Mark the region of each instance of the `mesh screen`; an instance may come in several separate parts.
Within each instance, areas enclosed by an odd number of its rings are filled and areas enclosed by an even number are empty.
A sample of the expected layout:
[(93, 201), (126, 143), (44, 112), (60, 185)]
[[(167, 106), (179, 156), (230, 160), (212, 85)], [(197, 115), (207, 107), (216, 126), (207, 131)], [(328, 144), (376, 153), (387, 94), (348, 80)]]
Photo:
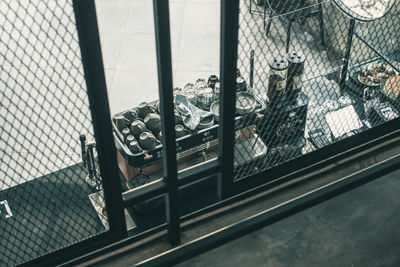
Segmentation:
[(6, 0), (0, 2), (0, 163), (0, 266), (16, 265), (43, 255), (104, 231), (105, 227), (92, 205), (88, 195), (97, 191), (85, 181), (86, 172), (81, 163), (80, 134), (86, 134), (88, 140), (93, 139), (93, 133), (73, 10), (72, 1), (60, 0), (26, 0), (18, 1)]
[[(237, 93), (244, 102), (242, 95), (249, 92), (261, 98), (266, 104), (265, 110), (251, 115), (252, 101), (250, 95), (247, 104), (236, 104), (241, 109), (248, 108), (244, 119), (249, 127), (236, 133), (235, 157), (235, 180), (239, 180), (259, 172), (292, 160), (298, 157), (369, 129), (399, 116), (399, 93), (398, 36), (399, 4), (395, 6), (386, 17), (367, 23), (356, 22), (352, 41), (348, 66), (343, 85), (340, 81), (340, 74), (344, 64), (343, 60), (348, 44), (348, 36), (350, 21), (331, 1), (279, 1), (269, 0), (253, 2), (249, 1), (240, 1), (238, 60), (238, 68), (248, 85), (248, 91)], [(237, 91), (242, 89), (237, 85)]]

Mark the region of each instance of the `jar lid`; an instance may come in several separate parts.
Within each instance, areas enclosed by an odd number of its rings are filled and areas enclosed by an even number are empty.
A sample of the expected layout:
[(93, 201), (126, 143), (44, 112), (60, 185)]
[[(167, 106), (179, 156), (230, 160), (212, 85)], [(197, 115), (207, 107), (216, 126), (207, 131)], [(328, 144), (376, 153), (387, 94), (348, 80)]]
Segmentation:
[(303, 53), (299, 52), (295, 52), (297, 51), (293, 52), (292, 52), (287, 55), (287, 59), (290, 63), (299, 64), (304, 63), (305, 59), (305, 55)]
[(210, 75), (209, 80), (208, 78), (208, 82), (212, 81), (210, 82), (215, 82), (219, 81), (219, 79), (217, 75)]
[(268, 61), (269, 66), (271, 69), (281, 71), (287, 69), (288, 65), (288, 61), (285, 58), (281, 57), (276, 57), (278, 58), (273, 58)]

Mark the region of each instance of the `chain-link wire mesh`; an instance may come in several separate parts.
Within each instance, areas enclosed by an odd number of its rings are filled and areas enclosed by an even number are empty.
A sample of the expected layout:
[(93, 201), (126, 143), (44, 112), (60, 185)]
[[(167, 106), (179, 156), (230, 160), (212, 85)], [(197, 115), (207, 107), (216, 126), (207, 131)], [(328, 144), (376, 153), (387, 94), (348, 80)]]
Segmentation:
[[(345, 15), (330, 1), (283, 1), (271, 0), (259, 1), (258, 6), (253, 3), (250, 11), (250, 0), (243, 0), (240, 5), (238, 57), (238, 67), (252, 87), (253, 94), (261, 97), (266, 103), (266, 109), (257, 116), (248, 115), (245, 119), (250, 127), (238, 132), (236, 136), (247, 136), (237, 142), (235, 152), (236, 165), (235, 172), (235, 180), (243, 179), (253, 174), (294, 159), (300, 156), (376, 126), (399, 116), (399, 70), (397, 61), (399, 7), (398, 3), (386, 17), (367, 23), (355, 23), (352, 42), (348, 43), (348, 33), (351, 29), (350, 19)], [(346, 77), (342, 85), (340, 78), (346, 50), (350, 46), (351, 51)], [(240, 145), (244, 141), (250, 144)]]
[(106, 229), (102, 223), (88, 196), (97, 190), (85, 183), (86, 173), (81, 164), (80, 134), (86, 134), (89, 141), (94, 138), (76, 28), (72, 4), (70, 0), (5, 0), (0, 2), (0, 168), (0, 266), (16, 265), (51, 252), (94, 235)]

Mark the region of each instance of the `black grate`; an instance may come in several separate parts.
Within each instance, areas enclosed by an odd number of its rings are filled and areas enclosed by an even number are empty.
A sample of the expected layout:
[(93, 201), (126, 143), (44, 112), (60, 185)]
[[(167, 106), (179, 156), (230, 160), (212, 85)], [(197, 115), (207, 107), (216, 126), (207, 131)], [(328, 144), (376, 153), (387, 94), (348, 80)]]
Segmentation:
[[(235, 150), (235, 180), (239, 180), (259, 172), (282, 164), (298, 157), (374, 127), (400, 115), (398, 89), (400, 85), (394, 76), (399, 75), (398, 60), (398, 21), (400, 17), (398, 4), (391, 10), (389, 16), (367, 23), (355, 23), (351, 44), (348, 40), (348, 32), (352, 30), (350, 20), (330, 1), (276, 1), (272, 0), (260, 1), (258, 7), (253, 3), (250, 13), (250, 1), (241, 1), (239, 22), (238, 67), (241, 73), (256, 95), (261, 96), (266, 103), (266, 110), (256, 116), (244, 117), (250, 127), (237, 132)], [(281, 68), (292, 55), (295, 59), (300, 53), (304, 59), (304, 65), (289, 63), (289, 68), (285, 71), (271, 71), (271, 60), (277, 59)], [(345, 79), (340, 79), (348, 44), (350, 44), (350, 57)], [(295, 94), (293, 87), (301, 87), (301, 92)], [(375, 80), (368, 81), (372, 75)]]
[(6, 0), (0, 2), (0, 137), (0, 266), (10, 266), (22, 263), (97, 234), (106, 230), (87, 196), (96, 190), (85, 182), (86, 173), (81, 164), (80, 134), (85, 133), (89, 139), (93, 139), (93, 131), (75, 23), (72, 1), (62, 0), (41, 0), (19, 1)]

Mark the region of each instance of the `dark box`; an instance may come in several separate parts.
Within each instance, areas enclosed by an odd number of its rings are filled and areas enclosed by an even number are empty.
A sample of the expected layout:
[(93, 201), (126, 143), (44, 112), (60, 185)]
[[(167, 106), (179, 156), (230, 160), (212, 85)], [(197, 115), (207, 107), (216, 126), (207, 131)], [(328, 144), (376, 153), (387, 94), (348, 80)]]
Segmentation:
[(293, 101), (286, 100), (268, 104), (265, 113), (264, 118), (260, 124), (258, 124), (258, 129), (263, 140), (267, 145), (268, 147), (272, 147), (283, 144), (291, 144), (297, 139), (303, 137), (305, 132), (305, 128), (309, 99), (304, 93), (300, 93), (297, 98)]

